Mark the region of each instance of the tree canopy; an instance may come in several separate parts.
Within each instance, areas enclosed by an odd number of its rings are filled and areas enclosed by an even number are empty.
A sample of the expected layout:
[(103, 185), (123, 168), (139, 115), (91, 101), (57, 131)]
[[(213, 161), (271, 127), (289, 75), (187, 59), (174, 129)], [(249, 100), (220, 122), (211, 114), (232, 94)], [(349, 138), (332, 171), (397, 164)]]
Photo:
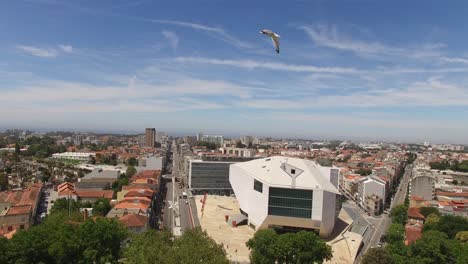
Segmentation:
[(198, 229), (186, 230), (181, 237), (173, 239), (169, 233), (151, 230), (141, 234), (136, 234), (131, 237), (132, 242), (124, 252), (125, 262), (138, 264), (155, 263), (184, 264), (199, 263), (218, 264), (229, 263), (226, 257), (226, 253), (221, 245), (219, 245), (204, 232)]
[(313, 232), (301, 231), (297, 233), (288, 233), (279, 235), (272, 229), (258, 230), (252, 239), (249, 240), (246, 244), (251, 251), (250, 259), (252, 263), (256, 264), (279, 263), (321, 263), (325, 260), (330, 260), (332, 257), (332, 252), (331, 247), (324, 242)]
[(363, 264), (391, 264), (393, 263), (393, 259), (389, 252), (384, 248), (370, 248), (363, 257), (360, 263)]
[(421, 207), (420, 209), (420, 213), (426, 217), (431, 214), (439, 215), (440, 217), (440, 213), (437, 208), (433, 207)]
[(392, 222), (394, 223), (398, 223), (403, 225), (405, 224), (407, 220), (407, 216), (408, 206), (404, 204), (403, 204), (395, 206), (391, 211), (390, 216), (392, 218)]
[(120, 256), (120, 245), (127, 236), (127, 232), (120, 222), (104, 218), (89, 219), (83, 223), (73, 222), (68, 222), (69, 218), (62, 212), (51, 215), (40, 225), (34, 226), (27, 230), (22, 230), (15, 234), (11, 240), (6, 240), (0, 239), (0, 257), (1, 263), (112, 263), (116, 263)]

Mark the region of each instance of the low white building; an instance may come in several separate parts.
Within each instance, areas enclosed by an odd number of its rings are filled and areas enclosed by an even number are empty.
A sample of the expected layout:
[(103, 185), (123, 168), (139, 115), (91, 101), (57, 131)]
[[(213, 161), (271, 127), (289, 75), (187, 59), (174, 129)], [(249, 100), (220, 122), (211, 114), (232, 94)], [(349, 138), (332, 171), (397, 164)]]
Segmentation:
[(276, 228), (288, 230), (307, 229), (317, 231), (321, 237), (328, 237), (333, 231), (337, 214), (337, 204), (338, 188), (339, 168), (323, 167), (313, 161), (279, 156), (274, 156), (230, 165), (229, 180), (243, 213), (248, 217), (248, 224), (256, 230), (266, 228)]
[(56, 153), (52, 154), (52, 158), (57, 159), (70, 159), (74, 160), (87, 161), (91, 159), (92, 157), (96, 157), (96, 155), (95, 153), (83, 152), (66, 152), (62, 153)]

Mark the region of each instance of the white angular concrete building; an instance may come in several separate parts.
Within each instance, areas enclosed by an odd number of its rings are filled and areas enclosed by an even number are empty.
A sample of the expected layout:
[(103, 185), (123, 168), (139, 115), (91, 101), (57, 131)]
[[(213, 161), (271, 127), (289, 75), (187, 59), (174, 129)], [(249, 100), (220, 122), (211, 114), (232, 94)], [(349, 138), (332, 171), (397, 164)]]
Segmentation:
[(248, 216), (248, 223), (253, 229), (276, 228), (288, 230), (307, 229), (317, 231), (321, 237), (328, 237), (333, 231), (337, 215), (337, 197), (340, 193), (337, 188), (340, 169), (331, 167), (322, 167), (313, 161), (289, 157), (275, 156), (230, 165), (229, 180), (243, 213)]

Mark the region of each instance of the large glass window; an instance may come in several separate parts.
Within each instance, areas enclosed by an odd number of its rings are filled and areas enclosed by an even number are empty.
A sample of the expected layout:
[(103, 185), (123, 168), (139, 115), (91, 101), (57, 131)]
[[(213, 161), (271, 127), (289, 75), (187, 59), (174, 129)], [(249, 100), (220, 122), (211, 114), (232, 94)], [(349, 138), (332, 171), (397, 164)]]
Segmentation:
[(312, 190), (291, 189), (270, 187), (269, 190), (269, 194), (268, 211), (269, 215), (275, 215), (292, 217), (307, 218), (311, 218), (311, 214), (313, 193)]
[(255, 190), (262, 193), (263, 191), (263, 186), (262, 182), (259, 181), (254, 179), (254, 190)]

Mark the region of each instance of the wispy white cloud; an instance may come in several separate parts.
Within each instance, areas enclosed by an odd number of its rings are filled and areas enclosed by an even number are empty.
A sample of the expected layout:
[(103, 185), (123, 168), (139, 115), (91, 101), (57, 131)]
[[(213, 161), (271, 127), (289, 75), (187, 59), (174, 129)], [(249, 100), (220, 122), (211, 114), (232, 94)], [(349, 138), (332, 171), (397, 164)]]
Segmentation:
[(457, 63), (468, 64), (468, 58), (464, 58), (450, 57), (441, 57), (442, 60), (446, 62), (453, 63)]
[(57, 56), (58, 54), (56, 50), (54, 49), (46, 49), (32, 46), (20, 45), (19, 45), (15, 47), (17, 48), (17, 49), (34, 56), (46, 58), (52, 58)]
[(162, 33), (163, 35), (167, 40), (172, 48), (175, 49), (177, 48), (179, 41), (179, 39), (176, 33), (172, 31), (167, 30), (163, 30)]
[(317, 46), (331, 48), (345, 51), (349, 51), (361, 56), (374, 56), (372, 57), (381, 56), (386, 56), (384, 57), (394, 56), (418, 59), (439, 57), (443, 54), (441, 50), (446, 45), (438, 43), (434, 44), (432, 43), (420, 45), (415, 48), (409, 48), (397, 47), (386, 45), (376, 41), (363, 41), (352, 38), (338, 31), (335, 26), (319, 25), (311, 25), (309, 26), (300, 26), (299, 28), (305, 31), (307, 35)]
[(66, 53), (72, 53), (74, 51), (72, 46), (70, 45), (58, 45), (58, 46), (61, 50), (62, 51)]
[(283, 63), (271, 62), (266, 62), (251, 60), (236, 60), (220, 59), (201, 57), (176, 57), (175, 61), (182, 63), (206, 64), (228, 66), (247, 69), (263, 69), (283, 71), (298, 72), (326, 73), (355, 73), (356, 69), (352, 68), (330, 67), (321, 67), (309, 65), (287, 64)]
[(238, 48), (251, 48), (252, 44), (241, 40), (229, 33), (225, 29), (218, 27), (214, 27), (202, 24), (187, 22), (185, 21), (169, 20), (153, 19), (130, 17), (126, 17), (134, 20), (145, 21), (149, 22), (162, 24), (173, 25), (192, 29), (203, 32), (215, 38), (223, 41), (229, 44)]
[(71, 53), (74, 51), (72, 46), (70, 45), (58, 45), (57, 48), (45, 48), (33, 46), (23, 45), (19, 45), (15, 47), (21, 51), (33, 56), (45, 58), (54, 58), (58, 56), (62, 53)]

